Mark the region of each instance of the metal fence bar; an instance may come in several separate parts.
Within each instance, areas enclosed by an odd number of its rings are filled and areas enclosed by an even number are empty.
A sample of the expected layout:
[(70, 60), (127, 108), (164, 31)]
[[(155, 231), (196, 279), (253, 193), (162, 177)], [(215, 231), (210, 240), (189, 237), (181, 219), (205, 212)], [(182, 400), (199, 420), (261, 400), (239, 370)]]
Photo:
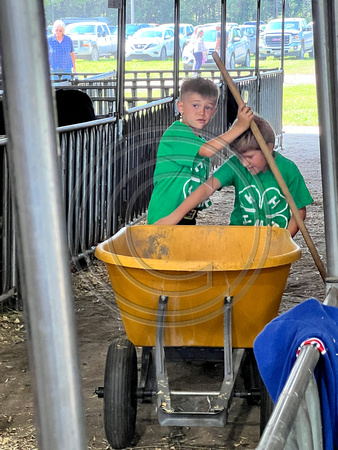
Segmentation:
[(279, 70), (271, 72), (265, 72), (260, 74), (259, 83), (259, 91), (260, 93), (257, 106), (259, 113), (264, 119), (268, 120), (275, 132), (277, 140), (277, 146), (281, 147), (282, 143), (282, 127), (283, 123), (282, 120), (283, 88), (283, 71)]
[[(308, 388), (312, 390), (311, 402), (314, 398), (318, 405), (319, 396), (316, 384), (314, 378), (314, 370), (320, 356), (319, 350), (315, 347), (309, 345), (302, 348), (276, 405), (257, 447), (258, 450), (281, 450), (286, 448), (287, 440), (297, 416), (298, 410)], [(320, 415), (312, 413), (305, 422), (310, 426), (311, 431), (311, 441), (314, 441), (314, 448), (317, 450), (323, 448)], [(310, 448), (308, 439), (303, 435), (295, 438), (298, 443), (298, 448), (306, 450)], [(299, 427), (297, 427), (297, 432), (300, 432)]]
[[(2, 49), (4, 81), (6, 123), (8, 127), (8, 171), (10, 175), (10, 189), (13, 196), (18, 240), (18, 261), (25, 317), (29, 363), (31, 369), (35, 419), (38, 445), (41, 449), (78, 450), (86, 448), (85, 423), (76, 337), (75, 317), (67, 248), (66, 224), (61, 200), (62, 196), (52, 94), (49, 77), (48, 52), (45, 31), (43, 2), (36, 0), (18, 0), (14, 3), (9, 0), (1, 0), (0, 5), (0, 40), (7, 43)], [(25, 81), (20, 80), (21, 68), (25, 66)], [(33, 34), (35, 45), (31, 45), (30, 39)], [(12, 32), (15, 25), (16, 33)]]

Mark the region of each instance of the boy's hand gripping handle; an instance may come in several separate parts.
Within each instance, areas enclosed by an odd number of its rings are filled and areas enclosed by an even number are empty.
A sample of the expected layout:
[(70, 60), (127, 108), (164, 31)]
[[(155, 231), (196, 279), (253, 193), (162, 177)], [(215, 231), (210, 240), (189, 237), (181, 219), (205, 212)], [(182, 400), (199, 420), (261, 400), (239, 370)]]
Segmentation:
[[(278, 183), (288, 203), (294, 217), (307, 245), (317, 267), (324, 282), (326, 278), (326, 271), (324, 266), (316, 249), (298, 209), (288, 188), (262, 135), (253, 118), (250, 127)], [(244, 102), (238, 90), (224, 65), (217, 52), (212, 53), (213, 58), (239, 107), (245, 103)]]

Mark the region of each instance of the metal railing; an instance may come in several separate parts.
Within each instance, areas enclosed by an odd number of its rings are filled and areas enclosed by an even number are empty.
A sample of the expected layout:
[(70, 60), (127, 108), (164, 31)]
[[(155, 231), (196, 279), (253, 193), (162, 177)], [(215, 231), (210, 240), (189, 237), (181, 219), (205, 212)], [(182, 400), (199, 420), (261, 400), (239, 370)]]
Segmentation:
[[(254, 69), (240, 69), (229, 71), (241, 93), (243, 98), (253, 110), (259, 113), (270, 122), (279, 137), (282, 132), (282, 111), (283, 75), (282, 71), (273, 69), (260, 71), (259, 76), (254, 75)], [(161, 71), (126, 72), (125, 89), (125, 110), (140, 106), (172, 96), (174, 84), (172, 71), (163, 70)], [(69, 89), (79, 89), (87, 93), (92, 99), (96, 116), (103, 117), (114, 114), (116, 110), (116, 93), (117, 85), (115, 72), (110, 72), (105, 74), (95, 75), (81, 79), (76, 79), (76, 74), (70, 74), (73, 80), (53, 84), (56, 88)], [(202, 70), (199, 74), (212, 80), (217, 84), (222, 82), (219, 70)], [(181, 79), (191, 76), (192, 70), (179, 71)]]
[[(278, 450), (289, 449), (312, 450), (319, 450), (323, 448), (323, 433), (321, 415), (320, 398), (314, 373), (320, 357), (320, 351), (315, 345), (306, 345), (300, 349), (299, 354), (276, 404), (272, 414), (267, 424), (257, 447), (258, 450)], [(338, 286), (334, 283), (328, 290), (324, 305), (338, 307)]]
[[(123, 118), (118, 122), (114, 116), (89, 122), (57, 128), (60, 141), (61, 156), (60, 160), (63, 196), (66, 214), (69, 250), (72, 261), (88, 256), (97, 243), (116, 233), (121, 226), (134, 220), (146, 212), (152, 190), (152, 181), (158, 143), (163, 132), (176, 119), (175, 103), (171, 97), (129, 109)], [(16, 265), (15, 225), (12, 209), (10, 184), (6, 153), (6, 139), (1, 139), (0, 144), (0, 151), (2, 179), (1, 200), (1, 262), (1, 280), (0, 305), (6, 300), (13, 297), (14, 307), (18, 304), (15, 295), (18, 290), (18, 283)], [(243, 98), (254, 108), (258, 103), (259, 95), (268, 96), (264, 89), (271, 89), (274, 94), (264, 106), (262, 115), (273, 123), (278, 135), (282, 130), (281, 113), (276, 120), (275, 112), (280, 106), (277, 102), (282, 84), (282, 73), (265, 73), (260, 77), (238, 77), (235, 81)], [(208, 140), (226, 131), (227, 126), (227, 88), (221, 84), (221, 98), (217, 113), (208, 127), (203, 133)], [(112, 86), (109, 81), (90, 79), (82, 88), (93, 95), (96, 89), (104, 112), (111, 108), (111, 97), (104, 97)], [(214, 166), (222, 161), (215, 159)], [(75, 87), (68, 83), (66, 87)], [(265, 83), (265, 76), (270, 81)]]

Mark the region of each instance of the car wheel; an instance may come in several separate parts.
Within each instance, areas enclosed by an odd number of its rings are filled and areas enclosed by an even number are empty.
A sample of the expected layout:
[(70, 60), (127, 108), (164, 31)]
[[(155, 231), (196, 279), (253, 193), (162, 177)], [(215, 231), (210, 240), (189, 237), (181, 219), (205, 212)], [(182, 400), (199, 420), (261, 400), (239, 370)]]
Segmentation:
[(230, 64), (229, 62), (230, 69), (233, 69), (234, 71), (236, 63), (235, 62), (235, 56), (233, 53), (230, 58)]
[(97, 47), (93, 47), (92, 51), (91, 56), (92, 61), (99, 61), (100, 57), (99, 52)]
[(304, 58), (305, 51), (304, 50), (304, 46), (302, 43), (301, 48), (299, 54), (297, 57), (297, 59), (299, 59), (303, 60)]
[(165, 47), (162, 47), (160, 55), (160, 58), (159, 58), (161, 61), (165, 61), (167, 57), (167, 52)]
[(246, 67), (249, 68), (250, 66), (250, 53), (249, 50), (246, 54), (244, 62), (242, 66), (242, 67)]

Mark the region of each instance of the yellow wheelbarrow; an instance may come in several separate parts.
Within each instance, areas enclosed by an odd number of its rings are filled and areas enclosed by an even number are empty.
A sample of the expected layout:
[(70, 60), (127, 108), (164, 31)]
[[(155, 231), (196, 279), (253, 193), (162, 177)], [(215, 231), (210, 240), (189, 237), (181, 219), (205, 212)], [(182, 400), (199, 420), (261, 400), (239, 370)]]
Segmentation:
[[(135, 431), (137, 399), (157, 397), (157, 412), (159, 423), (166, 426), (224, 426), (227, 420), (230, 403), (233, 397), (236, 380), (245, 363), (248, 354), (258, 333), (277, 315), (291, 263), (300, 258), (301, 252), (286, 230), (274, 227), (198, 226), (166, 226), (146, 225), (125, 227), (110, 239), (97, 246), (95, 256), (106, 264), (127, 337), (113, 341), (108, 350), (105, 371), (104, 387), (98, 389), (97, 393), (104, 398), (104, 410), (105, 430), (108, 441), (113, 448), (123, 448), (131, 444)], [(165, 361), (187, 360), (224, 361), (224, 376), (219, 392), (199, 392), (194, 394), (212, 397), (208, 411), (184, 411), (173, 408)], [(142, 347), (141, 373), (138, 378), (136, 347)], [(235, 396), (259, 396), (255, 386), (249, 386), (248, 390)]]

